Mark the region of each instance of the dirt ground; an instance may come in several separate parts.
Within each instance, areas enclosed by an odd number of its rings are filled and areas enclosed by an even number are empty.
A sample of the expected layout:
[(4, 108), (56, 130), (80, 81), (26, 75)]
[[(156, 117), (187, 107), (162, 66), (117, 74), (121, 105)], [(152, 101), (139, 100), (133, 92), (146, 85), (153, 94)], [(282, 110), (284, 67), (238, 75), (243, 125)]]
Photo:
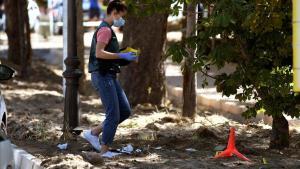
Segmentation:
[[(39, 60), (34, 60), (32, 74), (27, 80), (14, 79), (1, 85), (1, 91), (5, 98), (9, 114), (8, 121), (8, 128), (9, 136), (12, 142), (26, 150), (42, 160), (42, 167), (56, 169), (79, 168), (103, 168), (107, 169), (118, 168), (138, 168), (149, 169), (168, 168), (213, 169), (236, 168), (245, 168), (300, 169), (300, 134), (295, 131), (291, 131), (291, 147), (281, 151), (268, 149), (270, 126), (258, 123), (241, 124), (221, 116), (216, 112), (209, 112), (200, 106), (195, 120), (191, 121), (180, 117), (180, 110), (170, 105), (163, 107), (156, 107), (149, 105), (140, 105), (134, 108), (132, 117), (120, 125), (112, 148), (117, 149), (130, 144), (136, 149), (142, 150), (129, 155), (122, 155), (112, 159), (101, 159), (93, 162), (83, 158), (82, 151), (94, 152), (89, 144), (79, 137), (74, 137), (73, 141), (68, 141), (68, 150), (58, 150), (57, 144), (66, 142), (60, 139), (62, 134), (63, 110), (62, 80), (59, 67), (47, 65)], [(104, 118), (104, 111), (97, 96), (88, 82), (87, 94), (80, 96), (81, 126), (91, 126), (99, 124)], [(226, 159), (213, 159), (217, 146), (226, 146), (230, 126), (236, 128), (237, 141), (237, 148), (249, 158), (250, 162), (241, 161), (235, 157)], [(196, 151), (186, 151), (191, 148)]]

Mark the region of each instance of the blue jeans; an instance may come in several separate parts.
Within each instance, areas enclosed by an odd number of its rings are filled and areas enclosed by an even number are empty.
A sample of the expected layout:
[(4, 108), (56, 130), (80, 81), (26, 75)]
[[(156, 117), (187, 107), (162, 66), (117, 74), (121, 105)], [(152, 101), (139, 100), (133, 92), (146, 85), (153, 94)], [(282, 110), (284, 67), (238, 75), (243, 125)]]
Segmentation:
[(92, 82), (92, 84), (100, 96), (100, 98), (104, 107), (105, 111), (105, 119), (103, 123), (102, 124), (103, 129), (102, 132), (102, 140), (101, 144), (108, 145), (112, 144), (118, 125), (128, 118), (131, 114), (131, 109), (125, 93), (120, 85), (120, 84), (116, 78), (115, 74), (106, 73), (108, 74), (103, 75), (98, 72), (92, 72), (91, 76)]

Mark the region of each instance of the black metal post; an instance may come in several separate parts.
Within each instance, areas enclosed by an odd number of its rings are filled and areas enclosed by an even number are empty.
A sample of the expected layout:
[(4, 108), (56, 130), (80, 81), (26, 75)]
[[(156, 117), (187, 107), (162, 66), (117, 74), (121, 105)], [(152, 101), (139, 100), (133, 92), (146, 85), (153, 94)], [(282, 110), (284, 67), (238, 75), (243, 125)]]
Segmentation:
[(76, 15), (77, 11), (76, 10), (76, 0), (66, 0), (63, 2), (67, 3), (67, 9), (68, 21), (63, 24), (67, 24), (67, 32), (63, 32), (67, 34), (67, 46), (63, 46), (67, 48), (67, 57), (64, 61), (65, 65), (66, 65), (66, 69), (63, 74), (65, 81), (66, 89), (65, 87), (64, 108), (64, 127), (63, 129), (65, 133), (73, 129), (79, 125), (79, 118), (78, 97), (78, 93), (79, 79), (82, 75), (82, 71), (79, 68), (80, 61), (77, 55), (77, 38), (76, 34), (77, 30), (76, 21), (77, 23)]

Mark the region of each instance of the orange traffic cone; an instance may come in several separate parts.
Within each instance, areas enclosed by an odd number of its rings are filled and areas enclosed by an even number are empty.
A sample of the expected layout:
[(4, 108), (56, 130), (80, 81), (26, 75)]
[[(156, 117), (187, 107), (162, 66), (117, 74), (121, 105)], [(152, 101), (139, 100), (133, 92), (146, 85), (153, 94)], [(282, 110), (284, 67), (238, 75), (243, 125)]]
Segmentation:
[(215, 156), (214, 158), (230, 157), (234, 155), (235, 155), (239, 158), (246, 161), (251, 161), (243, 155), (236, 149), (235, 142), (235, 128), (231, 127), (230, 129), (230, 133), (228, 143), (226, 150)]

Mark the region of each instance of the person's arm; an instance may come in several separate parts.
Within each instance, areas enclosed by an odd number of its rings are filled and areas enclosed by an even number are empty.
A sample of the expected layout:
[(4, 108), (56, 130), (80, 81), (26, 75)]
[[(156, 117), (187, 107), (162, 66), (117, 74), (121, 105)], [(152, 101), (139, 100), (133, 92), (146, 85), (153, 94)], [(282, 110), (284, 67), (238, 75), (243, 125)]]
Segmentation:
[(106, 27), (102, 27), (102, 28), (98, 30), (97, 35), (96, 53), (96, 58), (103, 59), (119, 59), (120, 57), (115, 53), (108, 52), (104, 50), (106, 46), (109, 42), (111, 38), (112, 34), (110, 28)]
[(131, 52), (123, 53), (113, 53), (105, 51), (104, 49), (106, 45), (106, 44), (102, 42), (98, 42), (96, 46), (96, 58), (103, 59), (124, 59), (130, 61), (136, 61), (137, 59), (137, 55), (136, 57), (135, 53)]
[(114, 53), (108, 52), (104, 50), (106, 46), (106, 44), (102, 42), (97, 42), (96, 47), (96, 57), (102, 59), (120, 59), (119, 55), (116, 53)]
[(110, 28), (103, 27), (97, 32), (97, 36), (96, 53), (96, 58), (103, 59), (125, 59), (131, 61), (132, 61), (136, 60), (136, 56), (135, 54), (131, 52), (125, 53), (113, 53), (106, 51), (105, 50), (106, 45), (108, 44), (110, 40), (112, 35), (111, 32)]

